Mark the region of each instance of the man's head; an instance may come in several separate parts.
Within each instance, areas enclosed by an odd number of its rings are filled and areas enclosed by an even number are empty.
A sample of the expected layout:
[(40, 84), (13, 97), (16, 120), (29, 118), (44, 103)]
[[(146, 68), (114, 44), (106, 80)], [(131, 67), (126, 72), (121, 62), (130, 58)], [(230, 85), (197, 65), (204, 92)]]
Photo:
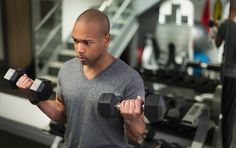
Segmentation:
[(109, 29), (110, 31), (110, 25), (108, 17), (102, 12), (98, 10), (94, 9), (89, 9), (85, 11), (80, 15), (79, 15), (75, 22), (74, 27), (72, 33), (72, 37), (74, 41), (74, 45), (77, 56), (82, 63), (83, 64), (87, 65), (89, 64), (93, 64), (103, 56), (108, 54), (107, 50), (110, 40)]
[(80, 15), (79, 15), (76, 21), (76, 22), (81, 21), (83, 21), (88, 23), (92, 22), (90, 23), (95, 23), (99, 25), (101, 33), (105, 35), (105, 34), (109, 33), (110, 29), (110, 23), (108, 18), (107, 15), (100, 11), (96, 9), (89, 9), (85, 11)]

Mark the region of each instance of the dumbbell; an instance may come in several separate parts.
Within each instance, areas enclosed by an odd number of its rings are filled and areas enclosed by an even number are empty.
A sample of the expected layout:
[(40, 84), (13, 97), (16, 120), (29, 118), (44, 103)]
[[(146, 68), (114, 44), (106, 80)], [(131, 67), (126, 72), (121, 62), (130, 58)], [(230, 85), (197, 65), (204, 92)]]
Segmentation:
[(207, 83), (207, 78), (206, 78), (203, 76), (195, 75), (197, 76), (193, 76), (194, 78), (195, 83), (198, 84), (202, 85)]
[(188, 74), (185, 74), (184, 77), (184, 82), (187, 84), (194, 84), (195, 82), (195, 80), (193, 76)]
[[(32, 98), (35, 102), (35, 103), (40, 101), (49, 99), (51, 95), (53, 92), (53, 88), (51, 83), (52, 82), (46, 79), (40, 78), (39, 79), (35, 79), (33, 83), (29, 89), (30, 94)], [(10, 85), (12, 89), (16, 89), (17, 88), (16, 83), (20, 77), (24, 75), (25, 74), (24, 70), (19, 69), (15, 70), (11, 68), (10, 68), (5, 75), (4, 78), (10, 82)]]
[(37, 80), (36, 78), (30, 88), (30, 91), (33, 99), (37, 101), (39, 101), (48, 100), (53, 92), (53, 89), (51, 81), (48, 80), (43, 78), (38, 78)]
[(181, 118), (181, 110), (185, 103), (183, 100), (177, 100), (179, 101), (175, 100), (175, 107), (174, 108), (170, 108), (168, 112), (167, 113), (167, 118), (176, 120), (180, 120)]
[[(163, 119), (163, 118), (165, 111), (165, 105), (164, 100), (161, 96), (155, 95), (148, 95), (145, 100), (145, 102), (146, 103), (142, 104), (142, 109), (144, 112), (144, 114), (149, 121), (153, 122), (157, 122)], [(119, 108), (121, 99), (123, 99), (119, 96), (116, 96), (112, 93), (103, 93), (100, 97), (98, 103), (98, 107), (97, 105), (98, 112), (102, 117), (107, 118), (111, 118), (115, 117), (118, 113)]]
[(12, 89), (16, 89), (17, 88), (16, 83), (20, 77), (24, 75), (25, 73), (25, 71), (21, 69), (17, 69), (15, 70), (11, 68), (9, 68), (9, 69), (4, 76), (4, 79), (8, 80), (10, 84), (10, 86)]
[(167, 75), (167, 74), (166, 70), (162, 69), (158, 69), (157, 72), (156, 77), (160, 80), (166, 79)]
[(172, 81), (173, 80), (175, 83), (176, 81), (179, 82), (183, 80), (183, 75), (184, 77), (185, 73), (179, 70), (172, 69), (174, 70), (169, 70), (169, 75)]

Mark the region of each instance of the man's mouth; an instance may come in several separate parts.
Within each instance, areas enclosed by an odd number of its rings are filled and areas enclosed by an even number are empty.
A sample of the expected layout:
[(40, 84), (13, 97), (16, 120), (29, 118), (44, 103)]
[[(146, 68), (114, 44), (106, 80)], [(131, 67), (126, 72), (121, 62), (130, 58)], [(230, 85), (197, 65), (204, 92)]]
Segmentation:
[(80, 61), (84, 61), (88, 59), (84, 56), (80, 56), (78, 57)]

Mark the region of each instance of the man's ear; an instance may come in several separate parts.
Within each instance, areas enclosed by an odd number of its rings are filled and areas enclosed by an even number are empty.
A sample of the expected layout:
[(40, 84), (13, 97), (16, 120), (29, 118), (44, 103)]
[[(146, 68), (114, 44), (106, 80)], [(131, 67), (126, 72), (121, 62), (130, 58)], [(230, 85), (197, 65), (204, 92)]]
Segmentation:
[(104, 38), (104, 46), (107, 47), (108, 47), (111, 40), (111, 37), (109, 33), (107, 33)]

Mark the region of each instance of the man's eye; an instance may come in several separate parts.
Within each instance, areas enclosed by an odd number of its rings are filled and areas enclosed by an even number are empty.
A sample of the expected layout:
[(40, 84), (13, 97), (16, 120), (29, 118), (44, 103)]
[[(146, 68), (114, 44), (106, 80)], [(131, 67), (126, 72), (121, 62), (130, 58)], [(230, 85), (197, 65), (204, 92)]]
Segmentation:
[(92, 41), (84, 41), (84, 44), (89, 45), (90, 45), (94, 42)]
[(76, 45), (78, 42), (78, 40), (74, 39), (73, 40), (73, 41)]

